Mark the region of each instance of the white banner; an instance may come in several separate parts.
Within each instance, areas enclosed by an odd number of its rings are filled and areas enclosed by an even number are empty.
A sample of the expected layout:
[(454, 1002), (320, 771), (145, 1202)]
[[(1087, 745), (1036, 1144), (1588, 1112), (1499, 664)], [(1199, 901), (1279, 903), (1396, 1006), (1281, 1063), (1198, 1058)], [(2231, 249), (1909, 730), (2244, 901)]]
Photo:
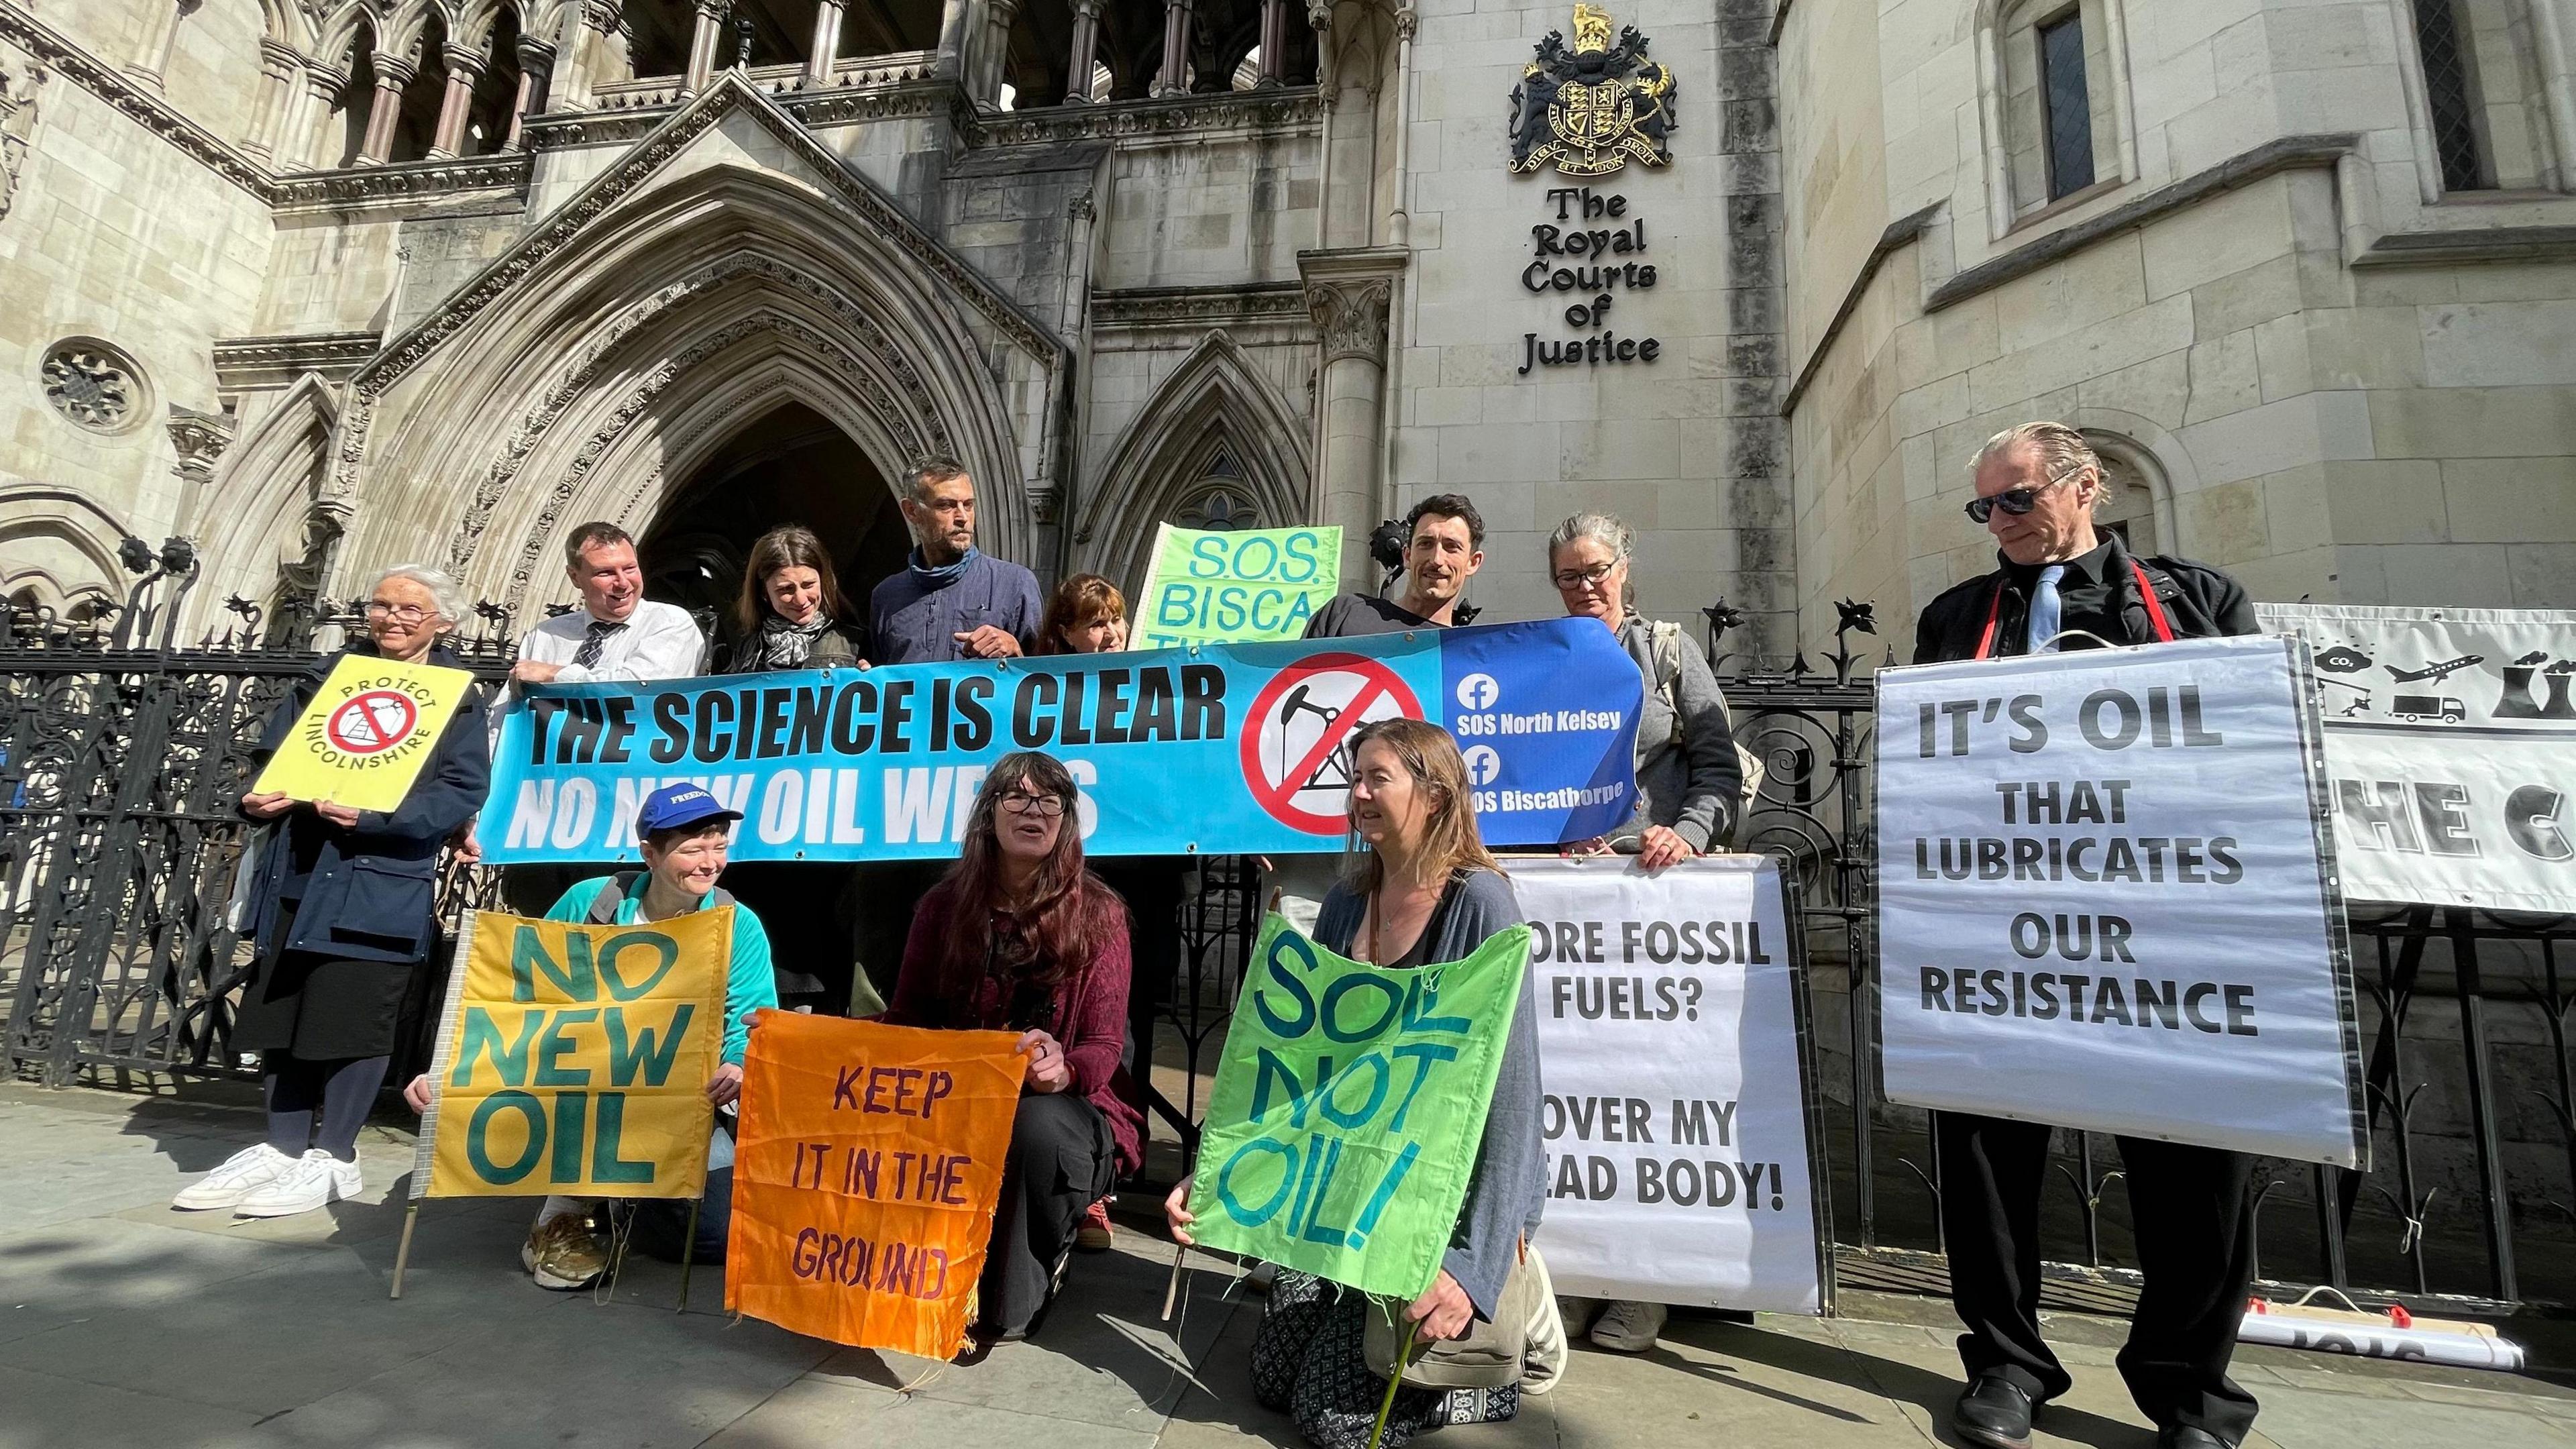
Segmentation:
[(2358, 1167), (2368, 1148), (2348, 954), (2322, 798), (2322, 766), (2304, 642), (2256, 636), (1882, 670), (1876, 678), (1883, 1070), (1886, 1095), (1901, 1103)]
[(2576, 907), (2576, 611), (2500, 610), (2261, 604), (2256, 609), (2266, 631), (2304, 636), (2314, 648), (2344, 892), (2348, 898), (2562, 912)]
[(1628, 858), (1577, 861), (1513, 858), (1506, 866), (1534, 939), (1531, 972), (1539, 1016), (1549, 1199), (1539, 1238), (1557, 1291), (1573, 1295), (1814, 1314), (1823, 1312), (1818, 1211), (1812, 1183), (1798, 997), (1776, 863), (1764, 856), (1720, 856), (1687, 862), (1647, 876)]

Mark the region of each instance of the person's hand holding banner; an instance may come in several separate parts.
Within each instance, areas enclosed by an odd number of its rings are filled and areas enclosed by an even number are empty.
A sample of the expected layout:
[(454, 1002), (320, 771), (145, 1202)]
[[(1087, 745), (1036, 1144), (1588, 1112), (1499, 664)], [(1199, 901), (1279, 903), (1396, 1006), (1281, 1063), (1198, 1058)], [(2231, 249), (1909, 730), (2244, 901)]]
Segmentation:
[(1198, 1168), (1185, 1206), (1172, 1215), (1194, 1241), (1308, 1272), (1376, 1294), (1417, 1300), (1435, 1337), (1455, 1304), (1418, 1302), (1435, 1283), (1467, 1190), (1531, 948), (1526, 926), (1500, 932), (1465, 961), (1398, 971), (1367, 966), (1324, 950), (1275, 914), (1266, 917), (1229, 1032), (1203, 1131)]
[(1020, 1039), (1006, 1032), (926, 1030), (765, 1010), (755, 1020), (746, 1062), (726, 1279), (727, 1309), (845, 1345), (950, 1359), (964, 1346), (971, 1299), (984, 1263), (1024, 1073)]

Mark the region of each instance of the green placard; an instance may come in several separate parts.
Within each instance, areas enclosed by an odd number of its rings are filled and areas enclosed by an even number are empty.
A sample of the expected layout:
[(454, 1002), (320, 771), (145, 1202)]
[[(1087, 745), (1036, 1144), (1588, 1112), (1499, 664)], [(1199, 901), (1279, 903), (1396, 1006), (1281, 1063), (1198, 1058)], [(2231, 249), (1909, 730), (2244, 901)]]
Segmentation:
[(1207, 1115), (1190, 1202), (1197, 1241), (1308, 1272), (1376, 1294), (1412, 1298), (1431, 1285), (1453, 1233), (1471, 1175), (1531, 949), (1527, 926), (1502, 931), (1464, 961), (1406, 970), (1378, 969), (1328, 952), (1272, 914), (1266, 917), (1229, 1033)]
[(1158, 530), (1144, 595), (1134, 612), (1132, 648), (1176, 647), (1196, 643), (1262, 642), (1301, 639), (1309, 617), (1336, 593), (1343, 534), (1339, 526), (1223, 531), (1182, 529), (1163, 524)]

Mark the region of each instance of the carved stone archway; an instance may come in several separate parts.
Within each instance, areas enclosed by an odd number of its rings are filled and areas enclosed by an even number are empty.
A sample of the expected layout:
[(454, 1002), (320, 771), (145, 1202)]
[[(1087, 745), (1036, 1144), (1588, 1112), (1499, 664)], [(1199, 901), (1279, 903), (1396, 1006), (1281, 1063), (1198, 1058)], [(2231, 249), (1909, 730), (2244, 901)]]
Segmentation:
[[(476, 595), (506, 601), (523, 616), (569, 594), (549, 556), (564, 527), (587, 518), (628, 516), (687, 468), (687, 449), (727, 430), (706, 400), (722, 396), (754, 410), (766, 404), (737, 385), (755, 373), (839, 423), (889, 480), (925, 451), (956, 455), (982, 485), (987, 548), (1038, 562), (1057, 397), (1070, 370), (1062, 344), (836, 159), (730, 73), (372, 360), (351, 382), (331, 490), (353, 508), (344, 569), (408, 550), (437, 553)], [(787, 163), (741, 164), (754, 143)]]
[(1076, 537), (1079, 565), (1130, 588), (1141, 583), (1156, 524), (1169, 520), (1211, 478), (1210, 465), (1221, 453), (1235, 464), (1233, 480), (1250, 499), (1263, 526), (1307, 521), (1311, 469), (1305, 426), (1232, 338), (1212, 330), (1163, 380), (1096, 475), (1101, 481), (1086, 505)]

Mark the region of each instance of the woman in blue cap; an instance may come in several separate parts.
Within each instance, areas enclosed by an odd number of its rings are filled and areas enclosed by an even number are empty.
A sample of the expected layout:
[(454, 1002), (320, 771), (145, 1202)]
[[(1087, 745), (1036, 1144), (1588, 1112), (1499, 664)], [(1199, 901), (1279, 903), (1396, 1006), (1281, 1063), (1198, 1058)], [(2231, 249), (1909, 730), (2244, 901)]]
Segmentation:
[[(645, 869), (576, 882), (546, 914), (549, 920), (607, 925), (658, 921), (700, 910), (736, 906), (727, 978), (724, 1039), (719, 1066), (705, 1089), (719, 1109), (718, 1127), (711, 1141), (707, 1185), (697, 1223), (695, 1258), (721, 1262), (728, 1233), (733, 1156), (729, 1122), (741, 1089), (750, 1018), (755, 1012), (778, 1005), (768, 937), (758, 917), (715, 884), (726, 866), (732, 824), (743, 817), (697, 785), (676, 783), (655, 791), (640, 808), (635, 831)], [(608, 1265), (589, 1220), (603, 1200), (548, 1196), (522, 1249), (521, 1263), (541, 1288), (572, 1290), (589, 1286)], [(678, 1258), (681, 1253), (688, 1203), (647, 1198), (636, 1203), (633, 1244), (652, 1256)], [(414, 1079), (404, 1094), (415, 1110), (427, 1110), (431, 1083), (425, 1074)]]

